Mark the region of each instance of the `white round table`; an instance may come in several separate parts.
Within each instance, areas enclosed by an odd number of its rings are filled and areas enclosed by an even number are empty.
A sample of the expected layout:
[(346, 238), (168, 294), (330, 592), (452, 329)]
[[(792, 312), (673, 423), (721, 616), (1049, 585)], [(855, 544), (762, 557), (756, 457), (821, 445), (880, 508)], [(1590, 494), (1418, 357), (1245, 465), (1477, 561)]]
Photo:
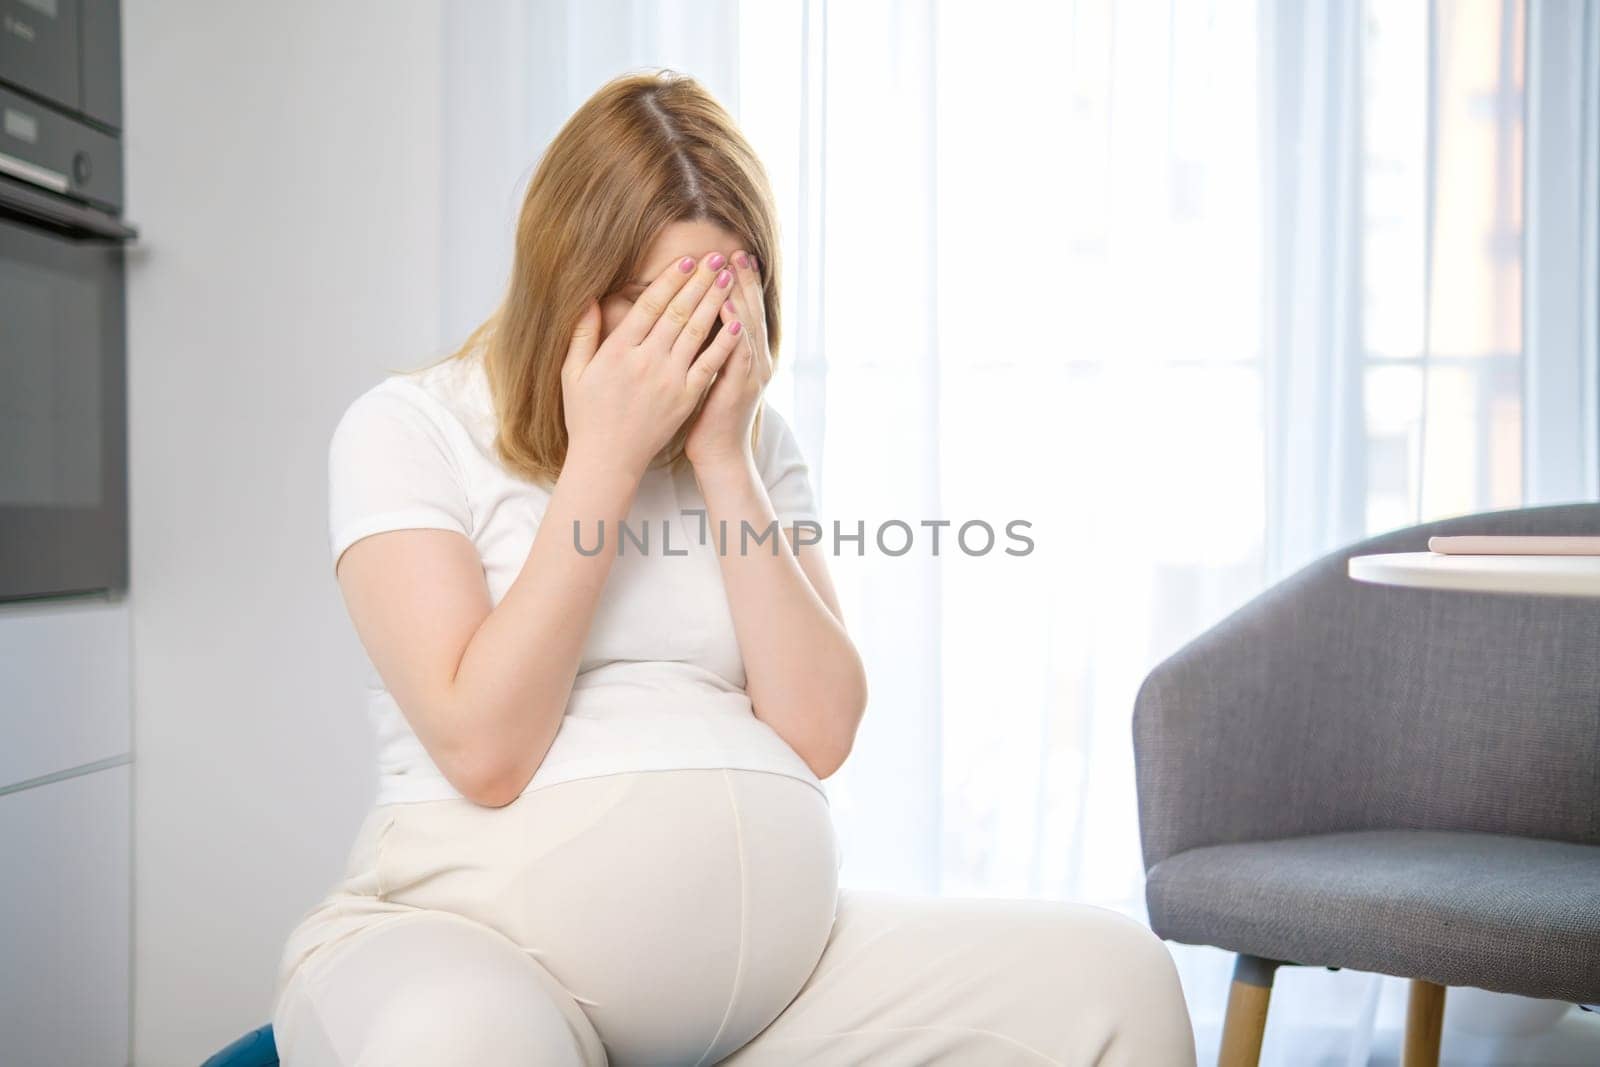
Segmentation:
[(1351, 579), (1375, 584), (1439, 590), (1536, 595), (1600, 597), (1600, 556), (1468, 555), (1449, 555), (1430, 552), (1417, 552), (1355, 556), (1348, 559), (1348, 572)]

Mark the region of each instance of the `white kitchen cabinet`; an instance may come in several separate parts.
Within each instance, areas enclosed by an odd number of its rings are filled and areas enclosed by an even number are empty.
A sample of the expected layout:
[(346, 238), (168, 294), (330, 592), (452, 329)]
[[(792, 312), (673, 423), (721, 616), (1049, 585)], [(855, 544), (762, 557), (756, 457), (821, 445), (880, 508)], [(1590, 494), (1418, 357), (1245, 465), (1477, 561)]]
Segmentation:
[(125, 764), (0, 795), (0, 1062), (38, 1067), (125, 1067), (129, 1051), (131, 767)]
[(0, 788), (104, 760), (127, 757), (131, 747), (130, 626), (127, 600), (108, 602), (102, 599), (37, 605), (7, 605), (0, 612)]

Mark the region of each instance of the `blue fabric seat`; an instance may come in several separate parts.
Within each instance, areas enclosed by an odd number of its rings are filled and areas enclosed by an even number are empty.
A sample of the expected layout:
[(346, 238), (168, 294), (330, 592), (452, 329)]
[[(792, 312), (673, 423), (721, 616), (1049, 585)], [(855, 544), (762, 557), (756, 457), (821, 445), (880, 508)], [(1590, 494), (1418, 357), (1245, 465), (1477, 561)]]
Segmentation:
[(204, 1061), (201, 1067), (278, 1067), (279, 1060), (272, 1027), (268, 1024), (248, 1033)]

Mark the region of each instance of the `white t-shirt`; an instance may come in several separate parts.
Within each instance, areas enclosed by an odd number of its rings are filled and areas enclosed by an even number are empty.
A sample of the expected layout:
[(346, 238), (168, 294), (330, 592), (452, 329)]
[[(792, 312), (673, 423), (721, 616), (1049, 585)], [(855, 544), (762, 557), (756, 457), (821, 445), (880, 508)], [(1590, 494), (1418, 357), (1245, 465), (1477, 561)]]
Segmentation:
[[(616, 557), (599, 602), (560, 731), (524, 793), (560, 782), (621, 772), (678, 768), (742, 768), (779, 773), (806, 781), (828, 797), (821, 781), (777, 732), (754, 716), (716, 550), (715, 534), (693, 510), (706, 507), (689, 468), (678, 472), (652, 467), (643, 477), (626, 523), (635, 537), (649, 537), (645, 553), (630, 539), (616, 558), (617, 534), (608, 524), (604, 550)], [(346, 548), (363, 537), (387, 530), (433, 528), (459, 531), (477, 546), (492, 602), (497, 605), (520, 572), (549, 499), (549, 490), (510, 472), (493, 453), (495, 418), (481, 353), (383, 379), (351, 402), (333, 432), (329, 449), (330, 537), (335, 565)], [(376, 729), (379, 766), (378, 804), (456, 797), (460, 794), (439, 771), (369, 660), (367, 704)], [(817, 518), (807, 467), (787, 423), (767, 404), (755, 458), (780, 524)], [(592, 551), (596, 527), (586, 522), (582, 544)], [(664, 546), (663, 522), (671, 527)]]

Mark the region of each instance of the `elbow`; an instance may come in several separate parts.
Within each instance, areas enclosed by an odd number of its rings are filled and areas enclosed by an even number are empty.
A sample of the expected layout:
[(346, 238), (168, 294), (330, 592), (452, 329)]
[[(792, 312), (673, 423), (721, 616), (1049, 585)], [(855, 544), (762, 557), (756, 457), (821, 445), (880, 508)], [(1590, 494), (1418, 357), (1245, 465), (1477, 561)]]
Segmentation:
[(827, 779), (838, 771), (848, 757), (853, 746), (853, 738), (849, 738), (840, 743), (836, 743), (825, 750), (812, 754), (806, 762), (818, 779)]
[(545, 757), (559, 727), (558, 715), (556, 724), (548, 733), (530, 737), (521, 729), (515, 730), (499, 726), (493, 720), (476, 722), (469, 727), (458, 729), (442, 744), (428, 747), (437, 767), (451, 785), (462, 797), (481, 807), (502, 808), (515, 801), (528, 786)]
[(828, 778), (839, 770), (850, 755), (867, 703), (867, 690), (865, 674), (858, 668), (857, 674), (830, 704), (830, 710), (824, 720), (832, 725), (826, 740), (818, 746), (819, 752), (809, 763), (820, 780)]
[(480, 806), (498, 809), (507, 805), (519, 797), (532, 776), (522, 768), (511, 765), (499, 754), (485, 752), (475, 755), (464, 755), (453, 760), (448, 770), (441, 768), (452, 785), (464, 798)]
[(500, 808), (506, 806), (519, 797), (526, 783), (517, 784), (507, 778), (496, 778), (471, 783), (468, 789), (462, 789), (463, 796), (474, 804), (490, 808)]

